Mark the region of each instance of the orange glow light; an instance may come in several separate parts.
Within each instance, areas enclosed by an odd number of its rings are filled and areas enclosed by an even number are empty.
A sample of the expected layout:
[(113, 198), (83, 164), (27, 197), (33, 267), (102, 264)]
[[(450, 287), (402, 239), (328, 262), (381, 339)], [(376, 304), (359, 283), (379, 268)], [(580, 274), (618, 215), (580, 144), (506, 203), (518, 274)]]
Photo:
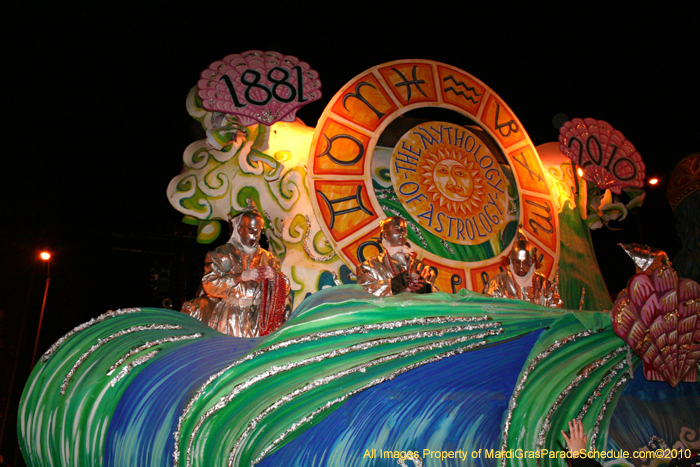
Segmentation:
[(582, 177), (583, 175), (583, 171), (580, 167), (578, 168), (577, 169), (577, 173), (579, 177)]
[(51, 258), (51, 257), (50, 253), (46, 252), (41, 252), (40, 255), (41, 259), (47, 261)]
[(652, 178), (647, 182), (651, 185), (655, 185), (658, 184), (659, 180), (656, 178)]

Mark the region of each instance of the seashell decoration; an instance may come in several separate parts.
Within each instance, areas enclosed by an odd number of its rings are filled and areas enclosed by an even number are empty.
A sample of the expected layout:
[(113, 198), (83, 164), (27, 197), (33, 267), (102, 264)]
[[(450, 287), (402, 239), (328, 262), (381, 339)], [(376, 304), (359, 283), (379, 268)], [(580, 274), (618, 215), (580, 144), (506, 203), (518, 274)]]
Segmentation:
[(650, 273), (638, 273), (629, 280), (627, 288), (620, 293), (613, 307), (613, 330), (642, 358), (645, 377), (653, 381), (665, 381), (674, 387), (681, 381), (688, 382), (697, 381), (697, 365), (700, 355), (700, 284), (690, 279), (679, 279), (675, 270), (668, 266), (662, 266)]
[(271, 51), (250, 50), (241, 54), (228, 55), (222, 60), (214, 62), (200, 74), (201, 79), (197, 83), (198, 95), (201, 99), (203, 108), (209, 111), (226, 113), (235, 115), (241, 124), (248, 126), (261, 123), (269, 126), (278, 121), (295, 121), (298, 108), (321, 98), (321, 84), (318, 73), (310, 68), (309, 64), (294, 57)]
[(602, 190), (609, 189), (614, 193), (619, 195), (623, 187), (643, 187), (645, 174), (645, 166), (639, 154), (632, 143), (628, 141), (620, 131), (616, 130), (607, 122), (590, 118), (582, 119), (575, 118), (561, 126), (559, 138), (561, 152), (571, 159), (573, 163), (582, 168), (583, 172), (583, 178), (594, 183)]

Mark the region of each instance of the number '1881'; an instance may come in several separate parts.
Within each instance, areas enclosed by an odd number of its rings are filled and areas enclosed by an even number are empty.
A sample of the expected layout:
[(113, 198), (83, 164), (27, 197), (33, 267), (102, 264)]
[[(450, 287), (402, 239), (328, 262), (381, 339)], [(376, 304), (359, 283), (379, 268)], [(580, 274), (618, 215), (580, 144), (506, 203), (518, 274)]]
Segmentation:
[[(279, 67), (270, 68), (265, 76), (267, 80), (272, 85), (269, 87), (260, 82), (262, 74), (256, 70), (249, 69), (242, 73), (240, 82), (246, 86), (242, 96), (243, 102), (241, 102), (231, 78), (227, 75), (223, 75), (221, 80), (225, 82), (235, 106), (239, 108), (244, 107), (249, 103), (260, 106), (268, 104), (273, 99), (283, 103), (289, 103), (295, 100), (299, 102), (305, 102), (309, 99), (304, 97), (304, 77), (301, 67), (297, 66), (290, 69), (296, 74), (296, 86), (289, 82), (290, 72), (287, 68)], [(258, 89), (257, 93), (252, 91)]]

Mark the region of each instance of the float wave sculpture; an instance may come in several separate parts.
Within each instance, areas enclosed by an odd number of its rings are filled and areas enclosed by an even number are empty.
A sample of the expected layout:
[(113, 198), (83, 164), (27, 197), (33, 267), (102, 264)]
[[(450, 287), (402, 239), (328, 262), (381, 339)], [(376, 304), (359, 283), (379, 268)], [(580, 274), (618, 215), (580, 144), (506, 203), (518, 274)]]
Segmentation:
[[(317, 293), (280, 330), (262, 339), (241, 339), (225, 336), (180, 313), (158, 309), (130, 309), (107, 313), (71, 332), (48, 351), (33, 372), (21, 401), (19, 429), (27, 465), (136, 466), (342, 465), (396, 465), (396, 460), (368, 457), (367, 450), (404, 451), (483, 451), (477, 465), (500, 465), (500, 459), (484, 458), (485, 450), (561, 450), (559, 430), (573, 417), (582, 417), (593, 447), (600, 449), (623, 441), (606, 440), (610, 419), (639, 360), (613, 332), (608, 313), (554, 311), (514, 300), (495, 299), (468, 292), (374, 299), (356, 286), (342, 286)], [(700, 395), (696, 385), (679, 393), (664, 383), (648, 383), (664, 402), (680, 399), (685, 408), (663, 427), (642, 425), (643, 437), (660, 436), (673, 443), (684, 428), (697, 431), (700, 418)], [(423, 459), (424, 465), (464, 465), (460, 459)], [(534, 465), (534, 459), (509, 459), (506, 465)], [(561, 466), (561, 459), (543, 458), (537, 465)]]

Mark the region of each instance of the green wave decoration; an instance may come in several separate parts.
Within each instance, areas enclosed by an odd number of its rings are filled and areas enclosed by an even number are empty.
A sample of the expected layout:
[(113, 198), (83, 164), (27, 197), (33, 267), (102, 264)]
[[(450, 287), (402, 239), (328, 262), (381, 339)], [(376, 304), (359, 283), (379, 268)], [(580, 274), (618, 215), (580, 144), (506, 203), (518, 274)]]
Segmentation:
[[(455, 294), (406, 295), (377, 299), (365, 293), (358, 285), (331, 287), (312, 296), (280, 330), (262, 339), (248, 340), (225, 337), (188, 316), (171, 311), (146, 308), (98, 320), (67, 337), (33, 371), (22, 397), (19, 416), (22, 450), (32, 467), (55, 465), (106, 466), (123, 464), (144, 466), (171, 465), (172, 427), (179, 419), (178, 466), (250, 465), (258, 462), (322, 420), (355, 394), (421, 365), (475, 349), (489, 347), (544, 329), (521, 373), (522, 389), (514, 393), (515, 408), (509, 419), (506, 448), (536, 449), (539, 435), (544, 438), (543, 448), (557, 449), (559, 430), (581, 410), (589, 396), (597, 391), (601, 394), (590, 406), (583, 421), (588, 424), (602, 413), (603, 403), (613, 393), (597, 439), (604, 441), (616, 383), (624, 376), (624, 368), (611, 377), (611, 369), (627, 359), (623, 342), (612, 333), (608, 315), (595, 312), (576, 313), (547, 309), (521, 301), (497, 299), (466, 291)], [(123, 409), (117, 420), (114, 414), (128, 389), (132, 398), (141, 391), (143, 399), (137, 399), (138, 411)], [(148, 397), (164, 384), (175, 402), (161, 407), (161, 397)], [(203, 352), (205, 348), (230, 349), (213, 358)], [(585, 373), (565, 398), (558, 400), (566, 387)], [(149, 410), (166, 421), (155, 424)], [(542, 431), (546, 413), (552, 429)], [(599, 386), (605, 378), (611, 379), (608, 385)], [(542, 465), (560, 465), (544, 460)], [(509, 465), (526, 465), (516, 460)]]

